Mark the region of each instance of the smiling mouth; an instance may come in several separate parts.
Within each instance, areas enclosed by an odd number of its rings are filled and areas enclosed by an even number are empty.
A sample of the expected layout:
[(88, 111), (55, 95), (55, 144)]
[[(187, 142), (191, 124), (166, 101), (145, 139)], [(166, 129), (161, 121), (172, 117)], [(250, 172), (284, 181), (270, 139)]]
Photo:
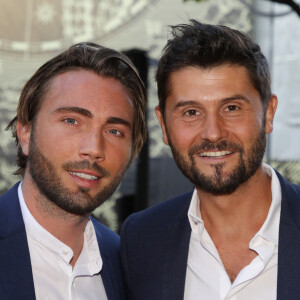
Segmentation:
[(88, 180), (97, 180), (101, 178), (102, 177), (96, 177), (98, 176), (91, 175), (84, 173), (78, 172), (74, 172), (68, 171), (68, 173), (74, 176), (75, 176)]
[(215, 158), (222, 158), (235, 152), (233, 151), (208, 151), (200, 153), (201, 158), (202, 157)]

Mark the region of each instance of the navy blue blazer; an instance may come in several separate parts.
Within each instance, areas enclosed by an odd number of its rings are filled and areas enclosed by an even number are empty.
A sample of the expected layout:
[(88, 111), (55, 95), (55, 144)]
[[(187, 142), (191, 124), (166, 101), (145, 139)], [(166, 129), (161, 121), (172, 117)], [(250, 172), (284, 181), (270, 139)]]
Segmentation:
[[(35, 295), (30, 256), (25, 228), (17, 193), (18, 183), (13, 188), (0, 198), (0, 300), (35, 300)], [(122, 275), (119, 252), (119, 236), (92, 218), (103, 262), (103, 267), (100, 273), (104, 284), (108, 300), (122, 300), (126, 299), (124, 285)]]
[[(184, 291), (188, 254), (191, 231), (187, 214), (193, 192), (186, 194), (159, 204), (153, 207), (130, 216), (123, 225), (121, 236), (121, 254), (125, 281), (129, 300), (182, 300), (184, 296)], [(300, 300), (300, 187), (290, 183), (278, 173), (282, 191), (282, 198), (279, 237), (278, 267), (277, 300)], [(199, 291), (199, 299), (201, 299), (201, 291)]]

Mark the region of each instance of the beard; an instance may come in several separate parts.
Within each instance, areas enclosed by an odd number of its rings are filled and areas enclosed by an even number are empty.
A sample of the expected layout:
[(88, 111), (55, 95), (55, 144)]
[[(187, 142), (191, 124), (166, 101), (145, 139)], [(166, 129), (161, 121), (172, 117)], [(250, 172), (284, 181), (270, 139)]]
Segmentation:
[[(29, 166), (29, 171), (34, 182), (40, 193), (46, 197), (47, 199), (65, 212), (81, 216), (89, 214), (104, 202), (108, 198), (109, 198), (116, 189), (128, 167), (128, 164), (120, 170), (116, 176), (98, 193), (92, 196), (90, 193), (88, 188), (78, 187), (77, 191), (72, 191), (64, 185), (61, 178), (56, 172), (54, 164), (44, 156), (37, 146), (34, 130), (34, 128), (30, 140), (28, 160)], [(87, 159), (79, 162), (67, 162), (62, 165), (62, 169), (65, 170), (75, 169), (79, 171), (81, 169), (87, 169), (96, 171), (102, 178), (109, 177), (110, 173), (106, 170), (95, 163), (91, 164)]]
[[(251, 146), (247, 154), (242, 146), (226, 140), (215, 143), (206, 140), (199, 145), (196, 145), (190, 148), (187, 157), (181, 154), (172, 143), (169, 135), (167, 131), (169, 144), (175, 161), (178, 166), (186, 177), (199, 188), (214, 195), (218, 195), (229, 194), (233, 192), (243, 183), (253, 176), (261, 164), (264, 155), (266, 144), (266, 135), (263, 125), (255, 141)], [(229, 149), (239, 153), (239, 159), (238, 163), (235, 167), (229, 174), (224, 172), (225, 163), (219, 163), (210, 166), (215, 169), (212, 175), (207, 175), (202, 172), (200, 168), (197, 168), (195, 155), (201, 151), (212, 151), (210, 150), (219, 151), (227, 150)]]

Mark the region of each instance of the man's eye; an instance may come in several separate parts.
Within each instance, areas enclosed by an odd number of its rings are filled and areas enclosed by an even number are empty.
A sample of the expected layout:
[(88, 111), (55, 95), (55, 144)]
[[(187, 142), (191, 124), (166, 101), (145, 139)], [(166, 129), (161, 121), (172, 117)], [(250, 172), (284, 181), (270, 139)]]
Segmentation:
[(239, 110), (239, 107), (235, 105), (229, 105), (228, 107), (227, 105), (226, 111), (235, 111)]
[(192, 109), (188, 110), (184, 113), (184, 115), (189, 116), (195, 116), (199, 114), (196, 110)]
[(64, 122), (71, 125), (75, 125), (79, 123), (74, 119), (72, 118), (68, 118), (64, 120)]
[(113, 134), (114, 135), (118, 136), (122, 135), (120, 131), (115, 129), (111, 129), (110, 131), (109, 129), (109, 133)]

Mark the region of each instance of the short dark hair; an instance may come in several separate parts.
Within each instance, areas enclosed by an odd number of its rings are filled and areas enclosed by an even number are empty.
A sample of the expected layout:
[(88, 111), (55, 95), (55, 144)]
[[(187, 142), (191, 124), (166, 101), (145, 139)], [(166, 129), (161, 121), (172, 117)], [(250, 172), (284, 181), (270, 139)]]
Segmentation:
[(171, 73), (182, 68), (191, 66), (205, 69), (209, 69), (226, 64), (241, 66), (245, 67), (248, 71), (249, 77), (255, 89), (259, 92), (264, 109), (266, 109), (269, 101), (272, 95), (269, 65), (259, 46), (251, 40), (247, 34), (221, 25), (214, 25), (204, 24), (192, 19), (190, 24), (182, 24), (170, 27), (173, 38), (168, 41), (158, 65), (156, 76), (158, 90), (159, 106), (164, 116), (165, 110), (165, 102), (170, 92), (169, 78)]
[(17, 134), (16, 127), (17, 120), (24, 125), (29, 125), (34, 126), (35, 119), (38, 113), (53, 78), (61, 74), (69, 71), (82, 69), (91, 71), (101, 76), (106, 77), (113, 78), (119, 81), (125, 88), (132, 100), (135, 108), (135, 115), (132, 140), (133, 144), (133, 148), (131, 160), (139, 153), (146, 137), (145, 113), (146, 107), (146, 93), (144, 85), (135, 67), (128, 57), (117, 51), (92, 43), (84, 43), (74, 44), (67, 50), (53, 58), (40, 67), (25, 85), (21, 93), (17, 110), (17, 114), (8, 125), (6, 129), (11, 129), (13, 136), (18, 147), (17, 164), (19, 168), (14, 174), (24, 176), (27, 163), (27, 157), (22, 151)]

